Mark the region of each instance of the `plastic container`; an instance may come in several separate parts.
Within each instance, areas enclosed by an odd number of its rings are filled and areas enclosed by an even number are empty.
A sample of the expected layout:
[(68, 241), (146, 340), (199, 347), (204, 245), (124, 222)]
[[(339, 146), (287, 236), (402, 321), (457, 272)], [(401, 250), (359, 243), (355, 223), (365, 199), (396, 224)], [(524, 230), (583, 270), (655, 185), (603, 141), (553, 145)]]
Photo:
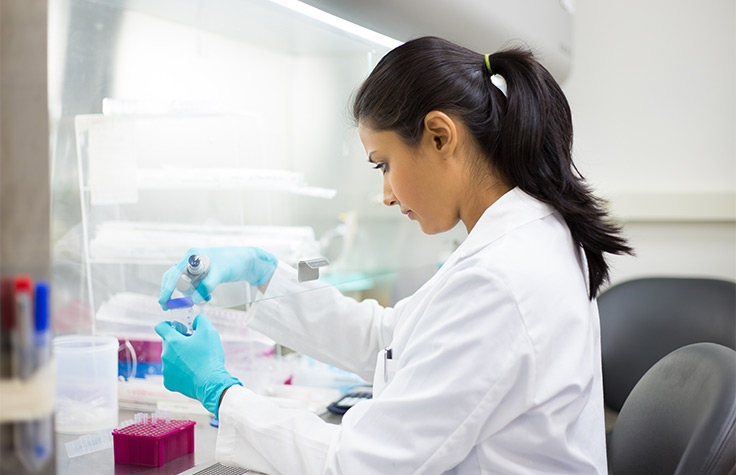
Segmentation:
[(78, 434), (95, 432), (116, 427), (118, 422), (118, 339), (108, 336), (76, 335), (56, 337), (53, 341), (53, 351), (57, 367), (57, 385), (55, 419), (56, 431), (61, 433)]
[[(189, 297), (184, 297), (180, 298), (170, 299), (167, 304), (172, 321), (172, 325), (179, 331), (184, 334), (191, 334), (193, 331), (192, 327), (193, 325), (194, 315), (193, 300)], [(183, 325), (176, 325), (177, 322)]]
[(156, 335), (156, 340), (141, 339), (137, 337), (126, 338), (118, 335), (119, 344), (118, 355), (118, 372), (119, 376), (126, 380), (133, 378), (143, 378), (153, 375), (162, 375), (162, 369), (161, 355), (162, 351), (162, 340)]
[(114, 456), (116, 463), (140, 465), (158, 467), (180, 456), (194, 452), (194, 421), (184, 420), (157, 420), (149, 419), (112, 431)]

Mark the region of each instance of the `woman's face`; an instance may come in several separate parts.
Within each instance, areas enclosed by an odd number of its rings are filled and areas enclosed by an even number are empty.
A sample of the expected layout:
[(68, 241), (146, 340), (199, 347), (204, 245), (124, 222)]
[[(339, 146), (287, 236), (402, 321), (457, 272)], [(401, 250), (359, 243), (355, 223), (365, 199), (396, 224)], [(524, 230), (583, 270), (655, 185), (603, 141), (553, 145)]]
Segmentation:
[(426, 133), (418, 147), (409, 147), (401, 139), (398, 134), (392, 131), (377, 131), (359, 123), (359, 134), (369, 159), (383, 174), (383, 202), (388, 206), (396, 206), (410, 219), (418, 222), (423, 232), (427, 234), (434, 234), (452, 229), (460, 219), (457, 190), (453, 172), (448, 173), (447, 163), (437, 152), (437, 144)]

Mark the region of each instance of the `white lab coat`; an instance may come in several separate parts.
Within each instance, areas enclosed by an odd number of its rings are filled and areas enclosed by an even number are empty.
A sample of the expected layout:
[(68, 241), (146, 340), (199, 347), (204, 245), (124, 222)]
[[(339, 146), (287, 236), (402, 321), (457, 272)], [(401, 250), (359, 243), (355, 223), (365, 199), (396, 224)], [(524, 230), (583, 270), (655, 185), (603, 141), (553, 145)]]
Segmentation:
[[(318, 282), (298, 285), (294, 270), (280, 263), (264, 297), (290, 295), (261, 302), (250, 325), (289, 347), (373, 380), (374, 398), (359, 403), (345, 414), (341, 425), (328, 424), (309, 412), (284, 409), (243, 387), (231, 387), (221, 403), (217, 457), (223, 464), (244, 466), (267, 473), (300, 474), (570, 474), (606, 473), (606, 464), (598, 317), (596, 301), (588, 301), (586, 265), (559, 213), (516, 188), (488, 208), (464, 242), (430, 280), (412, 296), (398, 302), (394, 308), (383, 308), (370, 299), (359, 303)], [(384, 348), (391, 347), (393, 360), (384, 362)]]

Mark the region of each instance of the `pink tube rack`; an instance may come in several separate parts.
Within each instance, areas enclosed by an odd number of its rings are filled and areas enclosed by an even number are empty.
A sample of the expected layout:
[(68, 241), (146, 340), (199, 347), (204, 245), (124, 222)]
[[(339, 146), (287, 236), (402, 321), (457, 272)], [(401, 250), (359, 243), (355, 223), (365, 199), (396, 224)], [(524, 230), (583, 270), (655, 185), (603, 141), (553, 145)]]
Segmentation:
[(141, 423), (135, 423), (123, 428), (112, 430), (115, 463), (142, 465), (155, 467), (160, 466), (182, 455), (194, 452), (194, 421), (182, 420), (164, 420), (160, 419), (155, 422), (147, 420)]

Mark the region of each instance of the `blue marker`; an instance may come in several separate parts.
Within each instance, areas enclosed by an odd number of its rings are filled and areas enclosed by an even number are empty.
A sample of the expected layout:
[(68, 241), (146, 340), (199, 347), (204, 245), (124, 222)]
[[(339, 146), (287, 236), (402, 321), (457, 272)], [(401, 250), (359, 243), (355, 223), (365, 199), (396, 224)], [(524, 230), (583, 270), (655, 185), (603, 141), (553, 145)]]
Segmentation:
[(37, 368), (41, 367), (47, 363), (50, 357), (50, 349), (51, 345), (50, 336), (50, 299), (49, 284), (40, 280), (36, 285), (35, 292), (35, 333), (34, 337), (36, 361)]
[[(50, 307), (50, 296), (49, 283), (42, 281), (38, 281), (35, 288), (35, 305), (34, 320), (35, 332), (34, 339), (35, 347), (36, 371), (49, 363), (51, 352)], [(34, 451), (36, 467), (44, 466), (52, 457), (53, 431), (51, 415), (33, 422), (35, 429), (35, 442)]]

